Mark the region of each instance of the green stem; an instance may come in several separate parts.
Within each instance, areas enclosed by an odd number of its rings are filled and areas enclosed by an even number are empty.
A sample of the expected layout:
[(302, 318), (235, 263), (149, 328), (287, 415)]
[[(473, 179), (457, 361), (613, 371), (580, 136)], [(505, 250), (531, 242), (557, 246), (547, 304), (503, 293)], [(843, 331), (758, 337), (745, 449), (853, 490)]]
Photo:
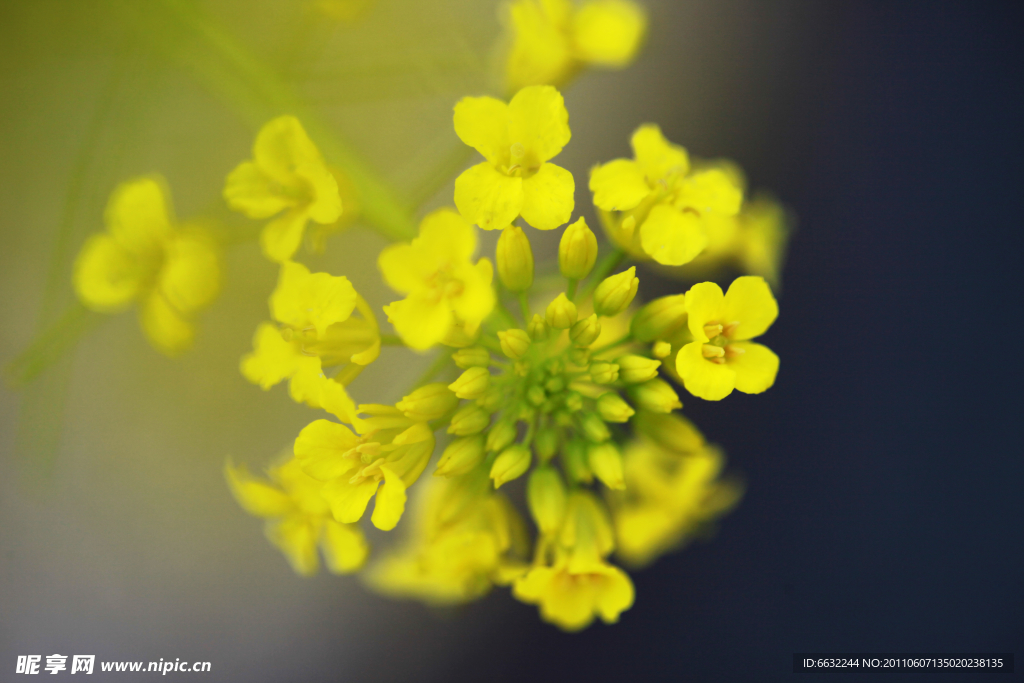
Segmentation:
[(590, 296), (596, 288), (611, 272), (616, 269), (626, 257), (626, 252), (620, 248), (616, 249), (604, 257), (591, 274), (591, 280), (582, 294), (579, 299), (584, 300)]
[(567, 289), (566, 291), (568, 300), (573, 303), (577, 288), (579, 280), (572, 278), (567, 278)]
[(626, 343), (632, 341), (631, 333), (627, 333), (624, 337), (596, 349), (591, 349), (591, 355), (594, 356)]
[(93, 313), (76, 301), (56, 320), (39, 334), (29, 347), (3, 368), (8, 381), (14, 388), (24, 387), (56, 361), (67, 351), (77, 343), (80, 338), (100, 320), (100, 316)]
[(450, 364), (453, 364), (451, 356), (446, 349), (442, 349), (432, 362), (413, 386), (413, 390), (426, 384), (432, 380), (443, 370)]
[(382, 334), (380, 338), (382, 346), (405, 346), (405, 343), (399, 336), (390, 334)]
[(527, 293), (524, 291), (519, 293), (518, 298), (524, 323), (524, 326), (529, 324), (531, 316), (529, 303)]

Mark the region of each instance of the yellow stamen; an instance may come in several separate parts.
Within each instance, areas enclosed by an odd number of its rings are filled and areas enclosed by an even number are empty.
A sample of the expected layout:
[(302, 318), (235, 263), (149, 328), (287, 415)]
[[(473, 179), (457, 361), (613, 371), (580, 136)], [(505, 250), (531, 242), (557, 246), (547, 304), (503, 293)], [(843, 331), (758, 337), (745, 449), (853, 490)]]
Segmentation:
[(713, 339), (723, 332), (723, 325), (716, 323), (710, 323), (703, 326), (703, 331), (706, 336), (709, 340)]

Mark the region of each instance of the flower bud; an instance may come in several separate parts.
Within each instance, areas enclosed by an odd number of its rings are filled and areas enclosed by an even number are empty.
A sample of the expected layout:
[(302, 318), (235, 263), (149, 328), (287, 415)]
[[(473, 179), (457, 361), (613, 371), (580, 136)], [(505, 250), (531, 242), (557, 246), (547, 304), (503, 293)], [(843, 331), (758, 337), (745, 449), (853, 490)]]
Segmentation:
[(488, 425), (490, 420), (490, 416), (487, 411), (475, 404), (467, 404), (456, 412), (451, 419), (447, 433), (459, 436), (466, 436), (479, 433), (485, 429)]
[(553, 427), (544, 427), (539, 429), (534, 439), (534, 449), (543, 462), (547, 462), (551, 458), (558, 452), (559, 440), (558, 432)]
[(671, 355), (672, 349), (671, 343), (664, 341), (657, 341), (652, 346), (652, 354), (655, 358), (662, 359), (666, 358)]
[(608, 422), (621, 423), (625, 423), (633, 416), (635, 412), (633, 408), (615, 392), (607, 392), (599, 397), (597, 401), (597, 406), (598, 412), (603, 419)]
[(566, 503), (567, 499), (565, 486), (556, 469), (546, 467), (539, 467), (532, 472), (527, 483), (527, 501), (532, 515), (541, 533), (547, 535), (556, 533), (561, 526), (566, 510)]
[(528, 325), (527, 329), (530, 336), (534, 341), (543, 341), (547, 339), (549, 334), (549, 328), (544, 318), (539, 314), (535, 314)]
[(583, 406), (583, 400), (581, 395), (576, 392), (572, 392), (565, 397), (564, 402), (567, 409), (572, 412), (579, 412)]
[(507, 289), (513, 292), (520, 292), (529, 289), (533, 282), (534, 266), (534, 260), (529, 240), (521, 228), (511, 224), (503, 230), (496, 247), (496, 260), (498, 273), (501, 281)]
[(484, 456), (484, 437), (480, 434), (472, 435), (453, 440), (444, 450), (436, 466), (435, 475), (451, 477), (468, 473), (482, 461)]
[(667, 450), (682, 454), (691, 453), (702, 448), (705, 442), (703, 437), (693, 424), (686, 419), (676, 414), (659, 414), (646, 411), (641, 411), (634, 420), (633, 424), (637, 432), (650, 439)]
[(557, 298), (550, 303), (546, 310), (546, 321), (549, 326), (556, 329), (568, 329), (577, 319), (577, 310), (575, 304), (568, 300), (565, 293), (560, 293)]
[(467, 399), (474, 399), (483, 395), (489, 385), (490, 378), (490, 374), (487, 368), (479, 367), (472, 367), (463, 372), (453, 383), (447, 386), (458, 398)]
[(465, 370), (471, 367), (488, 367), (491, 360), (490, 353), (483, 347), (475, 346), (461, 349), (452, 355), (453, 360), (458, 367)]
[(531, 450), (521, 444), (514, 444), (506, 449), (495, 459), (490, 472), (490, 476), (494, 481), (494, 488), (499, 488), (504, 484), (517, 478), (526, 472), (531, 462)]
[(507, 357), (513, 360), (518, 360), (526, 353), (531, 344), (531, 339), (527, 332), (520, 329), (511, 329), (506, 331), (500, 331), (497, 333), (500, 343), (502, 351)]
[(417, 389), (397, 403), (396, 407), (410, 419), (418, 421), (427, 421), (440, 418), (455, 408), (458, 403), (458, 398), (442, 383), (431, 383)]
[(593, 382), (599, 384), (611, 384), (617, 381), (619, 377), (619, 366), (615, 363), (599, 361), (591, 364), (589, 368), (590, 375)]
[(601, 326), (595, 313), (587, 318), (580, 320), (573, 325), (570, 330), (570, 337), (574, 345), (581, 347), (588, 347), (600, 336), (601, 330)]
[(480, 328), (478, 327), (470, 333), (465, 327), (464, 323), (457, 323), (449, 326), (449, 328), (441, 342), (444, 345), (455, 348), (462, 349), (473, 345), (479, 336)]
[(596, 442), (602, 442), (608, 440), (610, 436), (609, 428), (598, 414), (591, 412), (585, 415), (581, 421), (581, 430), (583, 434), (589, 441)]
[(593, 476), (587, 461), (587, 446), (584, 441), (577, 439), (567, 443), (563, 451), (563, 461), (567, 475), (573, 482), (587, 483), (591, 483)]
[(640, 280), (635, 276), (635, 266), (627, 270), (607, 278), (598, 285), (594, 293), (594, 309), (597, 314), (606, 317), (614, 316), (622, 312), (631, 303), (637, 292)]
[(533, 406), (539, 406), (544, 403), (547, 397), (546, 393), (542, 386), (534, 385), (527, 390), (527, 399)]
[(633, 316), (630, 327), (631, 334), (636, 339), (643, 342), (649, 342), (667, 337), (687, 324), (687, 314), (685, 306), (685, 298), (683, 294), (678, 294), (658, 298), (646, 304)]
[(569, 351), (569, 358), (572, 363), (580, 367), (585, 367), (589, 363), (590, 357), (590, 352), (588, 348), (575, 347)]
[(619, 368), (619, 375), (623, 382), (630, 384), (640, 383), (652, 379), (657, 376), (657, 370), (662, 362), (636, 355), (626, 355), (618, 358), (617, 361)]
[(500, 451), (510, 444), (515, 439), (516, 433), (515, 423), (508, 420), (503, 420), (496, 423), (487, 434), (486, 447), (487, 451)]
[(670, 413), (673, 409), (683, 408), (678, 395), (667, 381), (658, 378), (630, 387), (629, 394), (635, 404), (641, 409), (657, 413)]
[(601, 482), (610, 489), (625, 489), (623, 466), (623, 459), (618, 447), (612, 442), (591, 445), (588, 449), (588, 462), (593, 472)]
[(588, 227), (584, 219), (580, 219), (565, 228), (559, 246), (559, 264), (562, 275), (568, 279), (580, 280), (586, 277), (590, 272), (596, 260), (598, 249), (596, 237)]
[(480, 408), (489, 413), (495, 412), (502, 403), (504, 399), (504, 395), (500, 389), (496, 387), (490, 387), (484, 394), (477, 399), (476, 403)]

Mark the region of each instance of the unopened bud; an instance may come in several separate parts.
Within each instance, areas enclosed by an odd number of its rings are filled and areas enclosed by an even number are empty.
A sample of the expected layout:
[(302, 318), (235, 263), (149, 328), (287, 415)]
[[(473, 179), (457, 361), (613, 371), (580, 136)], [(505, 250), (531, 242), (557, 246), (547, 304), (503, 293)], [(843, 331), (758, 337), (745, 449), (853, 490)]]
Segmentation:
[(590, 358), (590, 351), (588, 348), (576, 347), (569, 351), (569, 358), (572, 363), (580, 367), (584, 367), (588, 365)]
[(460, 349), (472, 346), (476, 341), (479, 336), (480, 331), (479, 327), (475, 328), (471, 333), (467, 331), (463, 323), (459, 323), (450, 325), (441, 343), (447, 346)]
[(484, 456), (484, 436), (478, 435), (468, 436), (454, 440), (446, 447), (437, 464), (435, 474), (442, 476), (456, 476), (468, 473), (482, 461)]
[(479, 367), (474, 367), (466, 370), (451, 384), (447, 386), (458, 398), (467, 399), (474, 399), (483, 395), (489, 385), (490, 379), (490, 374), (487, 368)]
[(539, 406), (544, 403), (547, 397), (545, 390), (541, 386), (533, 385), (527, 391), (527, 399), (533, 406)]
[(490, 420), (490, 416), (487, 411), (475, 404), (467, 404), (456, 412), (452, 417), (448, 428), (447, 433), (459, 436), (466, 436), (479, 433), (485, 429), (488, 425)]
[(496, 423), (487, 434), (486, 447), (487, 451), (500, 451), (510, 444), (515, 439), (516, 433), (516, 428), (514, 423), (508, 420), (503, 420)]
[(625, 489), (622, 454), (614, 443), (608, 442), (591, 445), (588, 450), (588, 462), (593, 472), (601, 482), (610, 489)]
[(489, 387), (475, 402), (480, 408), (489, 413), (494, 413), (502, 403), (505, 398), (500, 389), (496, 387)]
[(607, 392), (599, 397), (597, 401), (597, 406), (598, 412), (603, 419), (608, 422), (623, 423), (627, 422), (635, 413), (634, 409), (617, 393), (613, 392)]
[(490, 363), (491, 359), (490, 353), (483, 347), (475, 346), (462, 349), (453, 354), (452, 357), (456, 365), (462, 369), (467, 369), (471, 367), (488, 367)]
[(514, 444), (503, 451), (495, 460), (490, 471), (490, 476), (494, 481), (494, 485), (496, 489), (504, 484), (517, 478), (526, 472), (531, 462), (531, 450), (521, 444)]
[(568, 442), (563, 451), (563, 459), (566, 473), (572, 482), (588, 483), (592, 481), (592, 473), (589, 465), (587, 461), (587, 444), (583, 441), (578, 439)]
[(619, 375), (623, 382), (630, 384), (640, 383), (652, 379), (657, 376), (657, 370), (662, 362), (636, 355), (626, 355), (616, 359), (619, 366)]
[(531, 338), (535, 341), (542, 341), (547, 339), (549, 334), (549, 328), (545, 319), (539, 314), (534, 314), (534, 315), (528, 326), (527, 330)]
[(592, 315), (582, 320), (577, 321), (570, 329), (570, 337), (574, 345), (581, 347), (589, 347), (600, 335), (601, 331), (601, 327), (596, 314)]
[(692, 423), (677, 414), (660, 414), (642, 410), (633, 421), (633, 425), (637, 432), (650, 439), (663, 448), (667, 450), (682, 454), (690, 453), (698, 450), (704, 446), (704, 438)]
[(418, 421), (427, 421), (440, 418), (455, 408), (458, 403), (458, 399), (444, 383), (432, 383), (415, 390), (396, 404), (396, 408), (403, 412), (406, 417)]
[(542, 534), (548, 535), (556, 533), (560, 528), (565, 514), (567, 497), (564, 484), (556, 469), (546, 467), (539, 467), (532, 472), (527, 483), (527, 499), (529, 508), (538, 528)]
[(632, 267), (627, 270), (607, 278), (598, 285), (594, 293), (594, 311), (599, 315), (608, 317), (617, 315), (626, 309), (636, 295), (640, 281), (635, 275), (636, 267)]
[(648, 342), (664, 338), (686, 325), (687, 321), (687, 314), (685, 306), (685, 298), (683, 294), (677, 294), (658, 298), (646, 304), (633, 316), (630, 327), (631, 335), (639, 341)]
[(564, 401), (567, 409), (572, 412), (577, 412), (582, 410), (583, 404), (582, 396), (578, 393), (572, 392), (565, 397)]
[(591, 364), (589, 368), (590, 375), (593, 382), (599, 384), (611, 384), (617, 381), (619, 377), (619, 366), (615, 363), (599, 361)]
[(559, 264), (562, 275), (568, 279), (580, 280), (586, 277), (590, 272), (596, 260), (598, 249), (596, 237), (587, 225), (585, 219), (581, 218), (565, 228), (559, 246)]
[(666, 341), (657, 341), (652, 346), (652, 354), (655, 358), (662, 359), (666, 358), (671, 355), (672, 349), (672, 345)]
[(557, 453), (559, 444), (559, 438), (558, 433), (554, 428), (548, 427), (544, 427), (539, 430), (534, 438), (534, 447), (539, 457), (545, 462), (547, 461)]
[(609, 429), (601, 417), (596, 413), (591, 413), (586, 414), (581, 421), (581, 430), (584, 436), (591, 442), (602, 442), (608, 440), (610, 437)]
[(556, 329), (566, 329), (572, 326), (577, 320), (577, 310), (575, 304), (568, 300), (565, 293), (560, 293), (557, 298), (550, 303), (546, 310), (546, 321), (549, 326)]
[(497, 270), (500, 278), (505, 287), (512, 292), (520, 292), (529, 289), (533, 282), (534, 260), (529, 240), (521, 228), (511, 225), (503, 230), (497, 244), (496, 253)]
[(518, 360), (527, 352), (531, 344), (531, 339), (528, 333), (520, 329), (512, 329), (504, 331), (498, 331), (498, 335), (502, 351), (507, 357), (513, 360)]
[(630, 387), (629, 393), (635, 404), (641, 409), (657, 413), (670, 413), (673, 409), (683, 408), (677, 394), (668, 382), (658, 378)]

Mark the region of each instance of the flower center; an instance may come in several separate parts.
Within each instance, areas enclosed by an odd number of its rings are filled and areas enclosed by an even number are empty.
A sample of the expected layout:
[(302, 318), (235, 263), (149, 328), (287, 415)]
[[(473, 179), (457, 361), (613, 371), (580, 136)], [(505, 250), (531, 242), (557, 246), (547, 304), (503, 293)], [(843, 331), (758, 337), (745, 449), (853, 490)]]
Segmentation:
[(731, 322), (727, 324), (723, 324), (716, 321), (712, 321), (704, 326), (703, 330), (709, 341), (702, 346), (702, 355), (708, 360), (717, 364), (724, 364), (729, 359), (733, 359), (743, 354), (745, 350), (731, 343), (731, 339), (740, 322)]

